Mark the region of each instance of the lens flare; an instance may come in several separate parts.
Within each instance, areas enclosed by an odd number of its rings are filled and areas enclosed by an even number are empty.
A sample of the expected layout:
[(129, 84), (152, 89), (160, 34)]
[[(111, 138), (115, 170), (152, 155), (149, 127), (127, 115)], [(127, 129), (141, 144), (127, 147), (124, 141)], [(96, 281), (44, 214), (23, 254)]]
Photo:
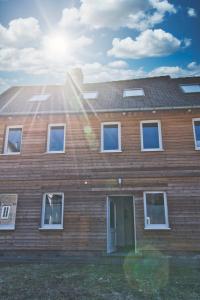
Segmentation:
[(51, 58), (54, 60), (59, 60), (61, 61), (65, 59), (65, 57), (69, 55), (70, 53), (70, 42), (69, 38), (65, 35), (61, 33), (57, 32), (54, 32), (44, 37), (43, 44), (43, 49), (45, 53), (46, 56)]

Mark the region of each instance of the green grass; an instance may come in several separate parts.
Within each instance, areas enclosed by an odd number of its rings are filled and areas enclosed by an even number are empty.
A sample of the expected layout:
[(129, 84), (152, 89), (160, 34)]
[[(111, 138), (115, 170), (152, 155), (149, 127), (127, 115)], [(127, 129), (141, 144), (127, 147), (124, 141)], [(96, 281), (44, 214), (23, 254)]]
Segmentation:
[(84, 300), (109, 299), (120, 300), (167, 299), (171, 300), (180, 299), (195, 300), (200, 299), (200, 260), (196, 259), (182, 259), (176, 258), (170, 259), (166, 257), (149, 257), (133, 259), (126, 258), (123, 265), (105, 265), (79, 264), (75, 265), (66, 263), (60, 264), (14, 264), (10, 265), (0, 264), (0, 300), (9, 299), (17, 299), (21, 300), (26, 299), (47, 299)]

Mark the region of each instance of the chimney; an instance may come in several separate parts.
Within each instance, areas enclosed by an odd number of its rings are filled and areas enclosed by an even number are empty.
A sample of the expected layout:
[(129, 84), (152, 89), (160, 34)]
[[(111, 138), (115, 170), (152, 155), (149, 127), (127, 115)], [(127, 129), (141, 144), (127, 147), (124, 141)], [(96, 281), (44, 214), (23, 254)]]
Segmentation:
[(69, 73), (69, 76), (74, 84), (78, 89), (81, 89), (83, 82), (83, 74), (81, 68), (73, 68), (69, 71), (68, 75)]

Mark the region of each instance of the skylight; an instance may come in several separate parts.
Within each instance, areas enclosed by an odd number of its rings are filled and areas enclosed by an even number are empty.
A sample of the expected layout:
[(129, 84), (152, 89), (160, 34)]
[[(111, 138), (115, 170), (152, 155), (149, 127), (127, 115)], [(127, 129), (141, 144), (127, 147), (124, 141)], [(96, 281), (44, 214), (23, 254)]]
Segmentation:
[(82, 95), (84, 99), (96, 99), (98, 96), (98, 92), (96, 91), (86, 91), (88, 92), (83, 92)]
[(46, 101), (50, 96), (50, 94), (38, 94), (33, 96), (28, 100), (32, 102), (42, 101)]
[(141, 88), (135, 88), (133, 89), (128, 89), (123, 91), (123, 95), (124, 99), (126, 97), (143, 96), (146, 94), (144, 94), (144, 90)]
[(200, 84), (182, 84), (181, 86), (181, 90), (182, 89), (184, 93), (196, 93), (200, 92)]

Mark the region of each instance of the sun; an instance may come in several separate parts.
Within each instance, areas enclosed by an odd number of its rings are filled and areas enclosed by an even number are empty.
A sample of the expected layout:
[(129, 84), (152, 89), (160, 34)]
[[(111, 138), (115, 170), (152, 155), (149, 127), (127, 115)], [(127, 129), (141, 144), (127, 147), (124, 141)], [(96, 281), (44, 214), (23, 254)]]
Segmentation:
[(69, 56), (70, 52), (70, 40), (67, 36), (62, 33), (58, 32), (54, 32), (45, 36), (43, 40), (43, 49), (45, 53), (46, 56), (51, 58), (55, 60), (62, 60), (67, 56)]

